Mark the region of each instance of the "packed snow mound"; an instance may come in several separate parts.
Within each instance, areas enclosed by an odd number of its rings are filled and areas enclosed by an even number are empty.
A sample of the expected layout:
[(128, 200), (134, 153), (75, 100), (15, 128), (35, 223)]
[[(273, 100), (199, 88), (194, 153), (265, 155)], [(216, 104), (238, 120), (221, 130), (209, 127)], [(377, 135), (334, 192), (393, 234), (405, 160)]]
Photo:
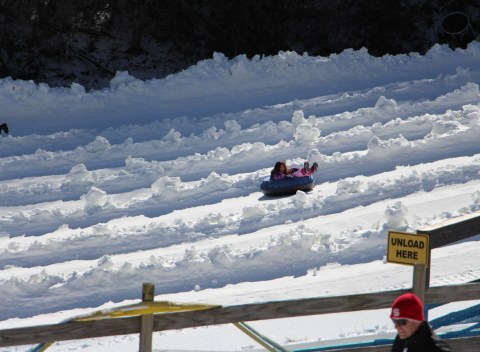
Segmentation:
[[(12, 133), (19, 136), (36, 133), (52, 133), (72, 128), (95, 129), (107, 129), (120, 119), (127, 124), (133, 124), (185, 115), (198, 118), (228, 111), (239, 111), (255, 108), (256, 97), (261, 94), (263, 104), (285, 103), (300, 98), (310, 98), (342, 93), (353, 89), (360, 90), (388, 85), (392, 82), (403, 82), (406, 77), (446, 79), (449, 75), (471, 75), (470, 67), (477, 62), (480, 56), (480, 43), (472, 42), (466, 50), (451, 51), (446, 45), (435, 45), (424, 55), (415, 54), (378, 57), (371, 57), (365, 49), (355, 51), (350, 49), (327, 57), (317, 57), (282, 51), (277, 55), (251, 58), (241, 55), (231, 60), (221, 53), (215, 53), (212, 59), (204, 60), (177, 74), (158, 80), (141, 81), (125, 72), (118, 72), (112, 80), (109, 88), (86, 93), (77, 83), (68, 88), (51, 88), (46, 85), (7, 78), (0, 82), (1, 96), (17, 104), (4, 104), (4, 115), (16, 122)], [(63, 123), (56, 120), (67, 110), (71, 121)], [(378, 108), (393, 109), (387, 104)], [(132, 107), (136, 113), (131, 113)]]

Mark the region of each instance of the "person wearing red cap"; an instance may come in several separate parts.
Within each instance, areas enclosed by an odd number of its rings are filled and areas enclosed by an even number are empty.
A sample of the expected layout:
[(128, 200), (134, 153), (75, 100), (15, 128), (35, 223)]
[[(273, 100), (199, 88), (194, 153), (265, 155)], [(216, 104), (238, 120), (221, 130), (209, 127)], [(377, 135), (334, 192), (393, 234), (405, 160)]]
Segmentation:
[(439, 338), (425, 320), (423, 310), (423, 305), (420, 299), (414, 293), (406, 293), (396, 298), (392, 305), (390, 317), (392, 320), (398, 333), (394, 341), (391, 351), (394, 352), (452, 352), (447, 343)]

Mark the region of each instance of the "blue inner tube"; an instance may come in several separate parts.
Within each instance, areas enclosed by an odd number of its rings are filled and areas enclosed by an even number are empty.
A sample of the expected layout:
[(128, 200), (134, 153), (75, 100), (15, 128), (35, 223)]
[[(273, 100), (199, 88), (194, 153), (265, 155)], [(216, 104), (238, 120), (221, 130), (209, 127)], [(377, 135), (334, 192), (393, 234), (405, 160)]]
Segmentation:
[(308, 191), (312, 190), (315, 185), (314, 180), (312, 176), (306, 176), (304, 177), (291, 177), (280, 180), (271, 180), (268, 178), (263, 181), (260, 186), (261, 191), (266, 195), (283, 195), (296, 193), (297, 190)]

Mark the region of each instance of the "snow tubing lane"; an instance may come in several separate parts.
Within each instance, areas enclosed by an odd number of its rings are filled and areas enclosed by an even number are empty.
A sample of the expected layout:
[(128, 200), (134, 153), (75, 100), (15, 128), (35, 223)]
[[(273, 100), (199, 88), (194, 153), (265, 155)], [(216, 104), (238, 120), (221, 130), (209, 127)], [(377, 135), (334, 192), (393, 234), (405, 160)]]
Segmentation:
[(307, 177), (287, 178), (280, 180), (271, 180), (268, 178), (263, 181), (260, 186), (261, 191), (266, 195), (272, 196), (293, 194), (300, 190), (305, 191), (309, 191), (313, 189), (315, 185), (314, 180), (312, 176), (305, 176)]

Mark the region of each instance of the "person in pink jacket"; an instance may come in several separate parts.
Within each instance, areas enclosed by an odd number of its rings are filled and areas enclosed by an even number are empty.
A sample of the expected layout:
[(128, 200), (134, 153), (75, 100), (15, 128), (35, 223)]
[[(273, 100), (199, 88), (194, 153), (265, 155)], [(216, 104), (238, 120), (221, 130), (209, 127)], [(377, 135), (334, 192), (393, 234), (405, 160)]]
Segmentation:
[(303, 177), (312, 175), (313, 173), (317, 171), (318, 167), (318, 163), (316, 162), (315, 161), (312, 165), (312, 167), (310, 167), (308, 162), (304, 162), (304, 167), (295, 171), (291, 170), (293, 171), (290, 175), (294, 177)]
[(290, 171), (287, 167), (285, 162), (281, 161), (277, 161), (272, 171), (271, 172), (270, 180), (281, 180), (290, 175)]

